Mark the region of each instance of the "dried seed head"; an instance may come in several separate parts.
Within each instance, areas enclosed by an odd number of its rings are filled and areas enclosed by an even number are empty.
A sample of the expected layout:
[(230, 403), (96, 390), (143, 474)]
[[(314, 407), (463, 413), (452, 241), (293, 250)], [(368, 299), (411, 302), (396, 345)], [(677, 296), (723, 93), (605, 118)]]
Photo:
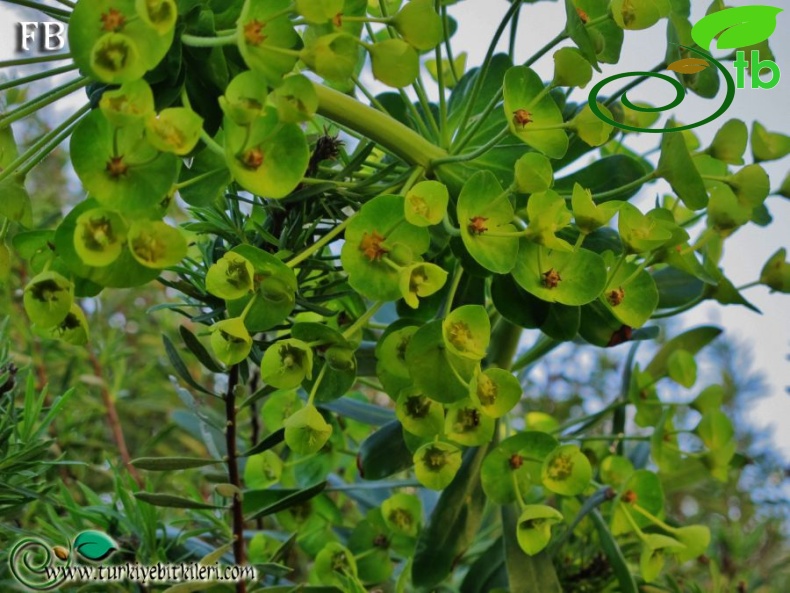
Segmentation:
[(256, 170), (263, 164), (264, 158), (263, 153), (259, 147), (254, 147), (256, 148), (249, 149), (243, 153), (240, 160), (245, 167), (252, 170)]
[(542, 274), (542, 283), (545, 288), (552, 289), (557, 287), (559, 283), (562, 279), (558, 271), (552, 268)]
[(509, 460), (509, 464), (511, 469), (515, 470), (520, 468), (523, 464), (523, 457), (517, 454), (513, 454)]
[(625, 295), (623, 287), (618, 287), (618, 288), (609, 292), (606, 296), (607, 300), (612, 307), (616, 307), (621, 304), (623, 300)]
[(518, 109), (513, 112), (513, 120), (514, 124), (518, 127), (524, 128), (527, 124), (532, 123), (532, 114), (528, 111), (524, 109)]
[(485, 222), (489, 219), (481, 216), (476, 216), (472, 218), (471, 217), (467, 229), (471, 235), (476, 236), (481, 235), (489, 230), (485, 225)]

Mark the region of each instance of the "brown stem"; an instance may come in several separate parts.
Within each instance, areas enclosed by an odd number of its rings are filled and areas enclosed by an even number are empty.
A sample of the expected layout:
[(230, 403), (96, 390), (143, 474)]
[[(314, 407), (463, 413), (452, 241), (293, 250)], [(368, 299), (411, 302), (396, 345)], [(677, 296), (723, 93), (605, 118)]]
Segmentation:
[(115, 442), (122, 460), (127, 470), (141, 489), (144, 485), (142, 478), (135, 468), (131, 463), (131, 458), (125, 440), (123, 429), (118, 414), (114, 399), (106, 386), (103, 375), (103, 368), (93, 349), (89, 348), (88, 352), (95, 376), (101, 380), (101, 396), (105, 406), (109, 425)]
[[(228, 386), (225, 400), (226, 404), (226, 417), (227, 423), (226, 434), (227, 457), (229, 481), (240, 491), (242, 486), (238, 468), (236, 443), (237, 433), (236, 404), (235, 389), (239, 380), (238, 366), (233, 365), (230, 370), (228, 377)], [(234, 537), (233, 547), (235, 563), (242, 566), (245, 562), (245, 550), (243, 533), (244, 522), (241, 498), (239, 494), (234, 493), (232, 505), (232, 526)], [(236, 593), (247, 593), (246, 581), (237, 581), (236, 586)]]

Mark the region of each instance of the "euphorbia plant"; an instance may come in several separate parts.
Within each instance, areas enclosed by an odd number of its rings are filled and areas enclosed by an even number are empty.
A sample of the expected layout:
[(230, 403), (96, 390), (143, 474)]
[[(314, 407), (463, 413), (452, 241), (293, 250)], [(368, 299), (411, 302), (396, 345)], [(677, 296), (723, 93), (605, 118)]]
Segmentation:
[[(168, 337), (168, 353), (187, 385), (224, 401), (224, 450), (213, 443), (206, 464), (226, 463), (229, 483), (217, 488), (213, 505), (230, 510), (232, 548), (236, 563), (256, 562), (297, 583), (303, 562), (313, 562), (309, 582), (352, 591), (390, 581), (402, 589), (430, 589), (455, 576), (483, 521), (501, 535), (486, 547), (509, 591), (560, 591), (555, 558), (559, 548), (584, 539), (596, 541), (621, 591), (637, 591), (637, 583), (658, 579), (667, 556), (684, 562), (704, 553), (710, 535), (703, 525), (677, 525), (663, 517), (662, 481), (678, 471), (704, 471), (726, 481), (735, 455), (730, 422), (707, 397), (692, 445), (679, 443), (672, 410), (658, 394), (666, 376), (687, 388), (697, 382), (693, 355), (719, 334), (718, 328), (697, 328), (668, 341), (644, 369), (633, 363), (637, 343), (660, 335), (653, 319), (674, 316), (708, 299), (749, 305), (719, 267), (724, 241), (746, 223), (765, 223), (770, 184), (760, 164), (744, 165), (746, 124), (730, 120), (705, 151), (692, 133), (665, 131), (657, 164), (637, 154), (576, 95), (603, 63), (617, 63), (625, 29), (644, 29), (667, 17), (670, 41), (688, 28), (688, 3), (566, 0), (567, 25), (523, 65), (493, 50), (509, 23), (514, 44), (521, 1), (512, 1), (481, 65), (466, 72), (452, 50), (451, 1), (249, 0), (224, 4), (182, 0), (79, 0), (71, 10), (39, 8), (69, 23), (70, 54), (8, 62), (6, 66), (71, 59), (81, 75), (0, 118), (3, 239), (8, 235), (33, 272), (22, 299), (32, 322), (52, 336), (79, 343), (90, 339), (79, 301), (109, 288), (131, 288), (157, 280), (182, 295), (171, 307), (189, 318), (181, 330), (186, 348), (210, 372), (228, 375), (223, 395), (196, 381)], [(606, 348), (633, 341), (621, 391), (605, 410), (562, 424), (522, 414), (528, 406), (516, 374), (571, 339)], [(87, 194), (52, 230), (33, 227), (23, 177), (69, 135), (72, 165)], [(90, 101), (19, 156), (10, 124), (85, 86)], [(245, 531), (255, 525), (295, 533), (302, 559), (283, 568), (284, 553)], [(781, 158), (789, 140), (756, 125), (751, 138), (756, 161)], [(781, 251), (765, 265), (759, 282), (788, 293), (787, 264)], [(621, 102), (623, 90), (597, 106), (611, 118), (656, 123)], [(663, 177), (674, 190), (646, 208), (630, 201), (644, 185)], [(350, 498), (325, 489), (353, 490), (394, 475), (377, 488), (397, 490), (387, 500)], [(626, 410), (636, 409), (637, 443), (649, 444), (653, 465), (627, 443)], [(585, 445), (586, 435), (611, 418), (610, 447), (597, 452)], [(195, 458), (138, 461), (144, 470), (195, 468)], [(355, 529), (341, 528), (340, 501), (360, 503)], [(393, 89), (376, 95), (358, 79), (368, 63), (376, 80)], [(420, 489), (444, 491), (429, 516), (423, 516)], [(706, 97), (717, 82), (681, 76), (688, 89)], [(266, 432), (246, 443), (238, 428), (253, 416)], [(544, 334), (527, 352), (517, 356), (523, 328)], [(420, 64), (427, 56), (439, 92), (427, 93)], [(170, 507), (176, 499), (142, 493), (141, 500)], [(340, 456), (356, 454), (359, 478)], [(250, 588), (266, 589), (275, 577), (269, 575)]]

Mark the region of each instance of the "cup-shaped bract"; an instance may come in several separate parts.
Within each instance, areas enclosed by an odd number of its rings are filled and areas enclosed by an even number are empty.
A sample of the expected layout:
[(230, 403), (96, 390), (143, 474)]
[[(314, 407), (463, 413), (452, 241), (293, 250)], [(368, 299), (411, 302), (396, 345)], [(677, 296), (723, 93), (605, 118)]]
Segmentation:
[(340, 13), (342, 13), (344, 5), (344, 0), (296, 0), (295, 7), (298, 14), (311, 24), (324, 24), (333, 19)]
[(357, 578), (357, 565), (353, 553), (340, 543), (336, 542), (331, 542), (326, 544), (316, 556), (313, 573), (318, 583), (327, 586), (334, 586), (346, 590), (347, 578)]
[(126, 243), (127, 224), (117, 212), (102, 208), (97, 208), (86, 211), (77, 218), (74, 236), (74, 247), (79, 257), (86, 265), (98, 267), (106, 266), (114, 262), (120, 255)]
[(553, 57), (555, 66), (553, 83), (557, 86), (575, 87), (584, 88), (590, 81), (592, 77), (592, 65), (577, 48), (565, 47), (555, 52)]
[(419, 74), (420, 63), (418, 54), (412, 46), (400, 39), (388, 39), (377, 43), (369, 48), (372, 62), (372, 70), (374, 78), (391, 87), (400, 88), (408, 86), (415, 82)]
[(442, 327), (443, 340), (449, 351), (458, 356), (474, 360), (482, 360), (485, 356), (491, 337), (491, 329), (489, 317), (484, 307), (477, 305), (465, 305), (450, 312), (443, 322)]
[(682, 543), (671, 537), (659, 534), (646, 534), (644, 541), (644, 546), (640, 558), (640, 571), (643, 579), (648, 583), (652, 582), (658, 577), (662, 570), (665, 563), (665, 558), (667, 553), (674, 554), (682, 551), (685, 547)]
[(301, 59), (317, 74), (327, 80), (340, 83), (349, 80), (356, 70), (359, 59), (359, 42), (355, 37), (346, 33), (332, 33), (314, 38), (301, 52)]
[(711, 535), (710, 528), (704, 525), (688, 525), (675, 528), (671, 534), (686, 548), (675, 551), (678, 561), (682, 563), (699, 557), (705, 554), (711, 539)]
[(574, 219), (581, 232), (588, 234), (607, 224), (620, 209), (621, 202), (617, 201), (611, 201), (596, 205), (592, 197), (592, 192), (577, 183), (574, 186), (572, 197), (572, 207)]
[(145, 80), (139, 79), (122, 84), (120, 88), (104, 91), (99, 102), (99, 107), (109, 122), (117, 127), (136, 124), (143, 121), (155, 112), (153, 91)]
[(480, 407), (474, 404), (470, 399), (447, 405), (444, 430), (447, 439), (453, 442), (470, 447), (483, 445), (490, 442), (493, 438), (495, 423), (493, 418), (482, 413)]
[(73, 302), (73, 284), (59, 273), (49, 270), (40, 273), (33, 278), (24, 289), (23, 302), (25, 310), (29, 318), (39, 327), (48, 328), (60, 324), (70, 312)]
[(296, 453), (307, 455), (315, 453), (325, 445), (331, 436), (333, 431), (332, 425), (328, 423), (314, 405), (308, 404), (288, 417), (284, 422), (285, 434), (285, 441), (289, 448)]
[(410, 433), (420, 437), (432, 437), (442, 432), (444, 424), (444, 410), (441, 404), (436, 402), (412, 388), (407, 388), (402, 390), (398, 397), (395, 409), (396, 415), (405, 430)]
[(265, 115), (265, 105), (269, 92), (269, 88), (264, 79), (254, 71), (248, 70), (240, 73), (231, 80), (225, 90), (225, 94), (219, 98), (219, 104), (225, 116), (235, 123), (241, 126), (246, 126), (259, 117)]
[(502, 417), (514, 408), (521, 398), (522, 392), (521, 385), (517, 378), (509, 371), (494, 367), (478, 373), (470, 384), (470, 396), (473, 402), (479, 405), (482, 412), (489, 417), (496, 418)]
[(787, 256), (787, 249), (781, 248), (766, 262), (761, 271), (760, 278), (760, 283), (766, 285), (773, 291), (778, 291), (784, 293), (790, 293), (790, 263), (786, 262)]
[(556, 192), (551, 190), (531, 195), (527, 205), (529, 221), (526, 237), (531, 241), (551, 249), (569, 252), (573, 250), (572, 246), (555, 235), (570, 224), (572, 216), (566, 205), (565, 200)]
[(90, 68), (100, 80), (110, 83), (126, 82), (139, 79), (147, 69), (139, 54), (138, 45), (131, 37), (117, 33), (108, 33), (97, 39), (90, 53)]
[(443, 27), (442, 20), (435, 10), (433, 0), (411, 0), (403, 6), (399, 12), (394, 16), (392, 23), (400, 35), (413, 47), (421, 51), (428, 51), (437, 46), (443, 40)]
[(228, 252), (219, 260), (210, 266), (206, 274), (206, 288), (209, 293), (223, 299), (232, 300), (244, 297), (253, 289), (254, 270), (252, 264), (245, 257), (233, 252)]
[(404, 327), (396, 327), (383, 334), (376, 346), (376, 373), (381, 382), (384, 389), (393, 399), (398, 399), (400, 391), (412, 385), (412, 381), (405, 359), (406, 349), (412, 337), (419, 327), (412, 325), (408, 325)]
[(415, 453), (413, 457), (416, 477), (421, 484), (427, 488), (435, 490), (441, 490), (445, 488), (451, 483), (461, 466), (462, 462), (462, 452), (456, 445), (439, 441), (434, 441), (421, 446)]
[(521, 157), (516, 161), (514, 171), (515, 171), (514, 182), (516, 189), (519, 193), (531, 194), (546, 191), (552, 187), (554, 180), (554, 175), (550, 160), (544, 155), (538, 152), (528, 152)]
[(333, 345), (326, 349), (324, 356), (326, 362), (331, 369), (338, 371), (354, 371), (356, 368), (356, 363), (354, 351), (352, 348), (341, 345)]
[(419, 307), (419, 298), (427, 297), (439, 291), (445, 284), (448, 274), (445, 270), (434, 264), (422, 262), (418, 262), (402, 269), (400, 272), (400, 286), (401, 294), (405, 302), (411, 307), (415, 309)]
[(639, 30), (646, 29), (653, 26), (662, 18), (669, 16), (671, 9), (671, 4), (670, 0), (612, 0), (610, 9), (613, 17), (618, 26), (627, 30)]
[(580, 450), (578, 446), (570, 444), (560, 446), (547, 456), (542, 466), (542, 482), (547, 489), (555, 493), (567, 496), (575, 496), (581, 494), (590, 484), (592, 477), (592, 468), (588, 459)]
[(89, 329), (87, 320), (85, 315), (81, 308), (76, 304), (72, 304), (71, 308), (63, 320), (49, 330), (50, 336), (70, 344), (80, 346), (86, 344), (89, 338)]
[(128, 232), (128, 245), (134, 258), (143, 266), (155, 269), (163, 269), (178, 264), (186, 255), (188, 246), (184, 236), (180, 230), (161, 221), (138, 220), (132, 223)]
[(249, 355), (252, 345), (252, 338), (249, 333), (242, 318), (232, 318), (219, 321), (210, 327), (211, 337), (210, 341), (214, 354), (224, 365), (231, 366), (240, 363)]
[[(612, 125), (602, 120), (591, 110), (589, 105), (586, 105), (571, 122), (571, 126), (582, 140), (590, 146), (596, 147), (605, 144), (610, 138), (614, 129)], [(607, 117), (612, 118), (612, 114), (605, 105), (598, 103), (598, 107)]]
[(430, 180), (417, 183), (405, 195), (404, 212), (407, 221), (413, 225), (426, 227), (439, 224), (446, 214), (449, 201), (449, 193), (446, 185), (437, 181)]
[(292, 70), (298, 59), (297, 51), (300, 39), (291, 22), (289, 12), (290, 0), (269, 0), (262, 2), (255, 0), (246, 0), (237, 23), (238, 48), (247, 66), (261, 75), (269, 86), (275, 87), (279, 85), (283, 76)]
[(422, 506), (419, 498), (412, 494), (400, 493), (396, 493), (382, 503), (381, 510), (384, 521), (387, 527), (395, 532), (400, 533), (413, 537), (417, 535), (421, 524)]
[(538, 554), (547, 546), (551, 538), (551, 526), (563, 520), (563, 515), (557, 510), (546, 505), (526, 505), (522, 510), (517, 522), (517, 540), (521, 549), (527, 554), (531, 556)]
[(260, 453), (247, 457), (246, 463), (244, 469), (244, 484), (247, 488), (254, 489), (266, 489), (278, 483), (282, 474), (283, 468), (283, 462), (279, 456), (271, 450), (267, 450)]
[(159, 114), (150, 116), (146, 122), (146, 138), (157, 150), (183, 156), (191, 152), (199, 141), (202, 129), (203, 119), (191, 109), (186, 107), (173, 107), (162, 110)]
[(660, 219), (649, 213), (645, 215), (635, 206), (625, 201), (620, 207), (618, 225), (622, 241), (626, 246), (630, 253), (641, 253), (657, 249), (669, 241), (672, 237), (672, 224)]
[(137, 13), (143, 21), (152, 28), (160, 35), (165, 35), (174, 29), (178, 15), (176, 5), (174, 0), (135, 0), (135, 6)]
[(279, 119), (284, 122), (297, 123), (310, 120), (315, 114), (318, 108), (318, 97), (313, 83), (306, 77), (300, 74), (295, 74), (284, 79), (282, 84), (270, 94), (269, 99), (277, 109)]
[(313, 352), (309, 345), (301, 340), (291, 338), (278, 341), (270, 346), (264, 354), (261, 363), (261, 379), (279, 389), (290, 389), (299, 386), (305, 378), (312, 378)]

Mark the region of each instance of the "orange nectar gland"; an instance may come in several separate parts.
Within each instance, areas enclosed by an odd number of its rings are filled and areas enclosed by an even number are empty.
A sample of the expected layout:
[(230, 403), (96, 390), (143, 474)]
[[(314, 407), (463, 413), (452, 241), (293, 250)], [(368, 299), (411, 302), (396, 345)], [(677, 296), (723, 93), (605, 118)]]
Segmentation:
[(263, 151), (258, 147), (249, 149), (242, 154), (240, 160), (244, 167), (252, 170), (256, 170), (263, 164), (264, 158)]
[(583, 24), (587, 24), (589, 20), (589, 16), (588, 15), (585, 11), (580, 8), (577, 7), (576, 10), (579, 17), (583, 23)]
[(621, 497), (622, 501), (628, 504), (633, 504), (637, 502), (638, 497), (636, 493), (632, 490), (627, 490)]
[(334, 26), (334, 27), (339, 28), (342, 26), (343, 21), (342, 16), (343, 18), (343, 12), (339, 12), (333, 17), (332, 22)]
[(244, 36), (247, 43), (256, 46), (262, 44), (267, 38), (262, 32), (266, 25), (266, 23), (255, 19), (244, 25)]
[(516, 453), (515, 453), (509, 458), (509, 463), (510, 467), (514, 470), (518, 469), (522, 466), (524, 461), (522, 456)]
[(524, 128), (527, 124), (532, 123), (532, 114), (528, 111), (524, 109), (518, 109), (513, 112), (513, 121), (515, 125), (519, 127)]
[(383, 256), (390, 252), (380, 245), (384, 241), (384, 237), (374, 230), (371, 234), (364, 233), (359, 248), (370, 261), (380, 261)]
[(546, 272), (542, 274), (542, 282), (544, 286), (549, 289), (556, 288), (562, 279), (558, 271), (556, 271), (553, 267)]
[(128, 170), (128, 166), (123, 160), (123, 156), (114, 156), (107, 162), (106, 169), (107, 173), (113, 178), (117, 178), (122, 176), (126, 174)]
[(624, 298), (625, 294), (623, 287), (618, 287), (618, 288), (609, 292), (606, 296), (607, 300), (612, 307), (616, 307), (621, 304)]
[(485, 222), (489, 219), (481, 216), (476, 216), (471, 218), (469, 224), (467, 228), (468, 232), (472, 235), (481, 235), (489, 230), (485, 225)]
[(108, 32), (119, 32), (124, 26), (127, 18), (118, 10), (112, 7), (109, 11), (101, 15), (102, 28)]

